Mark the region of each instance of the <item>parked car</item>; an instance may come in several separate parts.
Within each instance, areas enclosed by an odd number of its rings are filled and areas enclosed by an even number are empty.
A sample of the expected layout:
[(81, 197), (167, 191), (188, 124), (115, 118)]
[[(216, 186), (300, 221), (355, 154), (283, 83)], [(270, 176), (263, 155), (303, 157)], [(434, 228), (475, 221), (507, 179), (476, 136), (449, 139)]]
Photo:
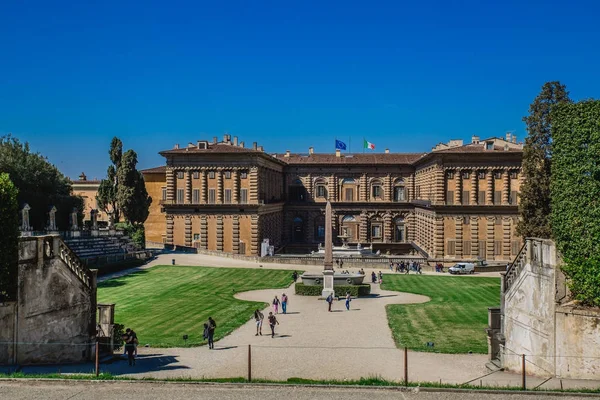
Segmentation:
[(458, 263), (448, 269), (450, 274), (474, 274), (475, 270), (475, 265), (472, 263)]

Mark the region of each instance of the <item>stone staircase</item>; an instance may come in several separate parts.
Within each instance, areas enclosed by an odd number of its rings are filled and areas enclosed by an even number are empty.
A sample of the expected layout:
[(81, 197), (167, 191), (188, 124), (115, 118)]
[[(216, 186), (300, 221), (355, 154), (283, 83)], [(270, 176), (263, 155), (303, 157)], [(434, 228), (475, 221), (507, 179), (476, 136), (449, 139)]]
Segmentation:
[(128, 236), (100, 236), (98, 237), (88, 237), (70, 238), (66, 240), (68, 246), (80, 259), (86, 259), (96, 257), (121, 254), (125, 254), (136, 250), (135, 246)]

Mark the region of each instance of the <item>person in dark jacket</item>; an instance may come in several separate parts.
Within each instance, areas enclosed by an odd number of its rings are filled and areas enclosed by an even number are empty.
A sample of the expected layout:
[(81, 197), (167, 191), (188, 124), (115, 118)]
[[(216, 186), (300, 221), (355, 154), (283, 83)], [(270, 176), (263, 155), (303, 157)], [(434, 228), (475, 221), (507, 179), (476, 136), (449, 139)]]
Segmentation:
[(217, 326), (215, 321), (210, 317), (209, 316), (208, 323), (208, 341), (209, 349), (214, 349), (214, 341), (213, 343), (214, 333)]

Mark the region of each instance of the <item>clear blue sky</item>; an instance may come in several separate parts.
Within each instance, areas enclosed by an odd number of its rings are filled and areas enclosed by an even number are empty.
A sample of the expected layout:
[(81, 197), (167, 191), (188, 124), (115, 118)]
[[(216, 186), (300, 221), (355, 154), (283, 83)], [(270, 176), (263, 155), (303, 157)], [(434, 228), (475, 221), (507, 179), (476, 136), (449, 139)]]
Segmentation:
[(312, 145), (317, 152), (333, 151), (334, 137), (352, 142), (352, 151), (359, 151), (363, 136), (382, 149), (403, 152), (426, 151), (438, 142), (456, 138), (499, 136), (512, 129), (521, 140), (526, 134), (521, 120), (545, 80), (560, 80), (568, 86), (574, 99), (600, 97), (600, 26), (598, 1), (386, 1), (273, 1), (153, 2), (74, 1), (66, 2), (7, 0), (0, 2), (0, 134), (11, 132), (45, 155), (72, 179), (84, 170), (90, 178), (104, 176), (109, 161), (107, 152), (111, 138), (116, 135), (139, 154), (140, 169), (164, 163), (157, 151), (227, 132), (249, 143), (257, 140), (268, 152), (305, 151)]

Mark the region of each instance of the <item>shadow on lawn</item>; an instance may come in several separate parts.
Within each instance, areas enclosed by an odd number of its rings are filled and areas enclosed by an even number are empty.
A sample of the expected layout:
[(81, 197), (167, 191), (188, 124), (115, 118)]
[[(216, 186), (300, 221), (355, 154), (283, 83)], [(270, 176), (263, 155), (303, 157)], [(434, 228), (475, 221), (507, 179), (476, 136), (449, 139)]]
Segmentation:
[(114, 277), (98, 283), (98, 288), (105, 288), (118, 287), (126, 285), (128, 280), (137, 276), (149, 273), (147, 269), (139, 269), (126, 275)]

